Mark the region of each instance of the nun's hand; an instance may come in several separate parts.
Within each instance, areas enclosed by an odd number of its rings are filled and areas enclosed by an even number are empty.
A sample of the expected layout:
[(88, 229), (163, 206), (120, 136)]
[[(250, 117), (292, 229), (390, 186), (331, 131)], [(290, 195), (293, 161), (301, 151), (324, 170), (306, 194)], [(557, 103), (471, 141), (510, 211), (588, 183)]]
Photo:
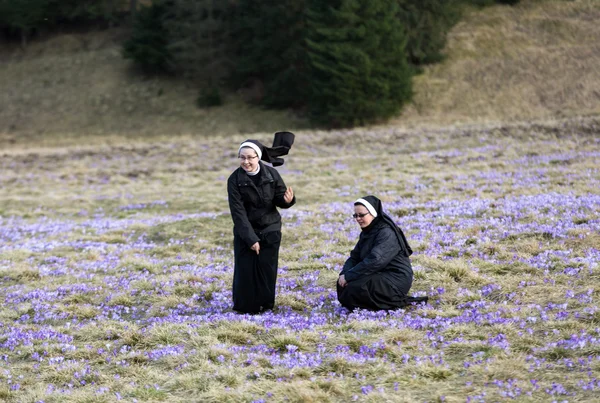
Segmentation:
[(257, 255), (259, 254), (260, 250), (260, 246), (259, 242), (257, 242), (251, 246), (251, 250), (255, 251)]
[(343, 274), (339, 276), (338, 283), (342, 288), (345, 287), (346, 287), (347, 283), (346, 279), (344, 274)]
[(290, 187), (288, 187), (285, 192), (284, 195), (284, 200), (286, 203), (290, 203), (293, 201), (294, 195), (293, 189)]

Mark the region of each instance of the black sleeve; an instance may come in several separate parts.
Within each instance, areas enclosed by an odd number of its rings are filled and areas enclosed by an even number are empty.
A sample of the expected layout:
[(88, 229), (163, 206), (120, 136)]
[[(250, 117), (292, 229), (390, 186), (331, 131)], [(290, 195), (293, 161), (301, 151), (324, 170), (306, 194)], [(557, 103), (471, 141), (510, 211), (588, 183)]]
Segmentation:
[(227, 184), (229, 206), (236, 233), (240, 236), (245, 243), (250, 247), (260, 240), (259, 238), (255, 233), (248, 219), (240, 193), (237, 184), (233, 178), (235, 174), (232, 174), (229, 178)]
[(390, 228), (384, 228), (379, 231), (373, 243), (373, 246), (366, 258), (344, 273), (347, 281), (355, 280), (360, 277), (376, 273), (385, 269), (392, 260), (401, 250), (396, 233)]
[(275, 182), (275, 193), (274, 204), (278, 207), (286, 209), (292, 207), (296, 203), (296, 199), (295, 195), (290, 203), (285, 202), (284, 197), (285, 192), (287, 188), (285, 184), (278, 171), (272, 169), (271, 171), (273, 175)]
[(359, 247), (359, 243), (357, 243), (353, 249), (350, 254), (350, 256), (346, 261), (341, 272), (340, 271), (340, 275), (344, 274), (358, 263), (360, 254)]

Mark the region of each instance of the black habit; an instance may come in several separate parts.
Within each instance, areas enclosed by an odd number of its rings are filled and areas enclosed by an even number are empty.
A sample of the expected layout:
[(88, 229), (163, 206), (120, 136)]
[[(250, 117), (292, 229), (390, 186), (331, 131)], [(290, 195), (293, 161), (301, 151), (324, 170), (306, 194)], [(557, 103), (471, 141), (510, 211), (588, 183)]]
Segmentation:
[(388, 310), (401, 308), (413, 302), (426, 302), (428, 297), (416, 298), (407, 296), (413, 282), (413, 272), (409, 257), (412, 251), (402, 231), (383, 210), (380, 200), (373, 196), (364, 197), (377, 213), (370, 225), (362, 230), (359, 240), (343, 267), (340, 275), (344, 274), (347, 284), (344, 288), (337, 284), (338, 301), (347, 309), (361, 308), (371, 310)]
[[(276, 207), (288, 208), (294, 205), (296, 201), (295, 197), (289, 204), (284, 199), (286, 185), (276, 169), (259, 162), (261, 171), (252, 178), (240, 167), (231, 174), (227, 183), (229, 204), (234, 226), (234, 260), (233, 293), (233, 310), (245, 313), (257, 313), (273, 308), (275, 299), (275, 289), (278, 265), (278, 256), (281, 239), (281, 217)], [(251, 248), (256, 242), (260, 242), (260, 251), (258, 255)]]

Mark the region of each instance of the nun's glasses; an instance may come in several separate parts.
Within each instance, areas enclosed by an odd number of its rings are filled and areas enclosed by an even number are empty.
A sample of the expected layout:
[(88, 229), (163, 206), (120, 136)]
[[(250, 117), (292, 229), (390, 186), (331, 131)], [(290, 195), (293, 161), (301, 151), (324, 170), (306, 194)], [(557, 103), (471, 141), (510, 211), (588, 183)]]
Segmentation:
[(356, 219), (357, 218), (362, 218), (370, 214), (370, 213), (359, 214), (355, 213), (356, 214), (352, 214), (352, 217)]
[(240, 161), (250, 161), (256, 158), (258, 158), (258, 156), (244, 157), (246, 156), (239, 156)]

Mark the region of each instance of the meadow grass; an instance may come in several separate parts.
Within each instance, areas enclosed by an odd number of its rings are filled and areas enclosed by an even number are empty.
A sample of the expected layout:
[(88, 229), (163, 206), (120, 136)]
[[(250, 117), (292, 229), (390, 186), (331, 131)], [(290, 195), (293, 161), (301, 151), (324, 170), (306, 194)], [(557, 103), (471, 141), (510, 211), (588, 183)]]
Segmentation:
[[(436, 130), (386, 128), (297, 133), (297, 142), (279, 172), (296, 193), (298, 204), (282, 213), (284, 224), (275, 310), (257, 316), (236, 314), (231, 311), (232, 229), (224, 181), (236, 166), (235, 151), (243, 136), (204, 138), (181, 137), (140, 142), (83, 143), (76, 140), (58, 147), (16, 145), (0, 152), (0, 400), (12, 402), (221, 402), (254, 401), (330, 402), (339, 401), (400, 402), (429, 401), (592, 401), (600, 389), (600, 312), (598, 308), (600, 247), (599, 119), (593, 117), (506, 125), (451, 126)], [(360, 233), (351, 216), (354, 199), (374, 193), (405, 232), (415, 252), (412, 258), (415, 274), (412, 294), (430, 296), (429, 304), (391, 312), (348, 312), (337, 303), (334, 285), (339, 271)]]

